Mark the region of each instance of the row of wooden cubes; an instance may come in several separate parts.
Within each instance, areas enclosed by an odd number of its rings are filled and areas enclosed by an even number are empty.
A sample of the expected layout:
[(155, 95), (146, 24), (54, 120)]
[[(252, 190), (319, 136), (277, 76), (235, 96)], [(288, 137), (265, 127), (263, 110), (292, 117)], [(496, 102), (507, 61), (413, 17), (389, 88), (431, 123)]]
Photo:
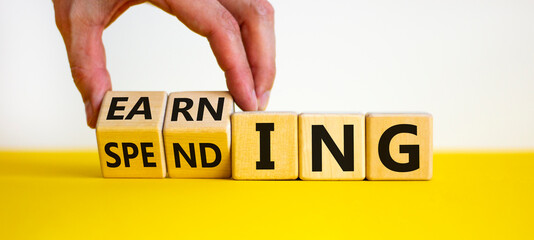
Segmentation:
[(104, 96), (98, 120), (96, 132), (103, 177), (141, 178), (164, 178), (167, 174), (172, 178), (220, 178), (278, 180), (302, 179), (307, 180), (412, 180), (429, 180), (432, 176), (432, 116), (424, 113), (374, 114), (348, 113), (344, 114), (276, 112), (244, 112), (234, 113), (234, 102), (229, 92), (173, 92), (168, 97), (166, 92), (118, 92), (110, 91)]

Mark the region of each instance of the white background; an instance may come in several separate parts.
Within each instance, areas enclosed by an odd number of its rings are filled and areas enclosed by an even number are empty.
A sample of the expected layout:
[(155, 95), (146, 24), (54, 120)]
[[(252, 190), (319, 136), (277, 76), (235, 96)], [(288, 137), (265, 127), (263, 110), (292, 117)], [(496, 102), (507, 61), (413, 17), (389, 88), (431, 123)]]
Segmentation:
[[(327, 1), (277, 0), (272, 2), (275, 9), (277, 44), (277, 75), (269, 110), (278, 110), (304, 112), (337, 111), (428, 111), (434, 115), (435, 149), (519, 149), (534, 148), (534, 1), (472, 1), (426, 1)], [(95, 132), (86, 127), (83, 103), (72, 81), (63, 42), (55, 25), (52, 2), (43, 0), (0, 0), (0, 149), (96, 149)], [(108, 64), (115, 90), (162, 90), (167, 92), (193, 90), (226, 90), (223, 73), (217, 65), (206, 40), (190, 31), (175, 18), (150, 5), (144, 4), (130, 9), (105, 31), (104, 38), (108, 59)]]

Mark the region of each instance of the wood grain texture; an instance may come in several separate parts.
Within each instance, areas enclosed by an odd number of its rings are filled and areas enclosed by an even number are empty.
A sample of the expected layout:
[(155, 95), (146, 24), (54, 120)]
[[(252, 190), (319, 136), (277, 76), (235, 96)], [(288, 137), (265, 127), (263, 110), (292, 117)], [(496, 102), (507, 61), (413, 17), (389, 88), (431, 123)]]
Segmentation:
[[(432, 128), (432, 115), (423, 113), (416, 113), (412, 114), (408, 113), (391, 114), (381, 113), (368, 113), (366, 116), (366, 162), (367, 170), (366, 177), (370, 180), (430, 180), (432, 176), (433, 133)], [(383, 154), (379, 153), (380, 143), (384, 149)], [(417, 167), (412, 164), (418, 162)], [(402, 167), (405, 170), (399, 171)], [(389, 154), (391, 158), (388, 162)], [(393, 167), (386, 167), (388, 165)]]
[[(96, 127), (96, 131), (99, 154), (101, 163), (103, 177), (147, 178), (164, 178), (166, 175), (166, 167), (164, 154), (162, 132), (164, 113), (167, 97), (166, 92), (130, 92), (108, 91), (103, 99)], [(110, 106), (114, 106), (115, 110), (110, 110)]]
[[(365, 177), (365, 118), (363, 114), (309, 114), (305, 113), (299, 115), (299, 177), (303, 180), (363, 180)], [(336, 156), (343, 162), (348, 161), (352, 161), (352, 170), (345, 166), (345, 171), (335, 158), (329, 148), (337, 148), (341, 156)], [(333, 140), (335, 146), (327, 146), (325, 142), (319, 137), (319, 132), (328, 134), (327, 138)], [(320, 165), (316, 164), (315, 172), (312, 167), (313, 163), (312, 161), (314, 152), (316, 154), (316, 158), (320, 156)], [(348, 144), (352, 140), (351, 149), (345, 149), (345, 140)], [(312, 139), (315, 143), (319, 143), (320, 149), (314, 149)], [(345, 130), (350, 131), (350, 135), (347, 131), (347, 136), (345, 136)], [(314, 136), (312, 138), (312, 131), (315, 131)], [(317, 169), (318, 165), (322, 169)]]
[[(260, 179), (267, 180), (284, 180), (297, 179), (298, 175), (298, 157), (297, 114), (290, 112), (241, 112), (232, 114), (232, 174), (234, 179), (245, 180)], [(260, 160), (260, 134), (263, 134), (270, 139), (270, 145), (262, 145), (264, 150), (261, 154), (270, 153), (270, 161), (273, 162), (273, 169), (258, 169), (258, 163)], [(272, 126), (272, 131), (257, 131), (263, 126)]]
[[(164, 138), (168, 171), (170, 178), (231, 178), (231, 157), (230, 153), (231, 141), (231, 129), (230, 116), (234, 111), (234, 102), (229, 92), (221, 91), (205, 91), (201, 92), (176, 92), (169, 95), (163, 132)], [(189, 116), (185, 116), (183, 112), (176, 112), (173, 117), (173, 107), (175, 110), (188, 108), (187, 102), (191, 103), (190, 107), (186, 111)], [(192, 164), (185, 159), (187, 157), (194, 163)], [(198, 115), (200, 107), (203, 114)], [(214, 113), (210, 112), (210, 107)], [(211, 147), (201, 147), (207, 145)], [(205, 104), (209, 102), (209, 106)], [(183, 156), (185, 152), (187, 156)], [(202, 161), (204, 155), (204, 161)]]

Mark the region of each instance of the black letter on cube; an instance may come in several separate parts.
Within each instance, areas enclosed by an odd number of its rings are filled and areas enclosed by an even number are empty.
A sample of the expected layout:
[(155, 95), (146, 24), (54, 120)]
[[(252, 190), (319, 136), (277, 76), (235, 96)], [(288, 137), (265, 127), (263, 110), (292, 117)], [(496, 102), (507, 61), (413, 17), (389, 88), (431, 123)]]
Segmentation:
[(115, 142), (110, 142), (105, 145), (105, 153), (109, 156), (116, 160), (115, 161), (114, 163), (106, 162), (107, 166), (111, 168), (115, 168), (120, 166), (121, 162), (121, 158), (115, 153), (111, 151), (111, 147), (113, 147), (118, 148), (118, 144)]
[(115, 115), (115, 111), (119, 110), (123, 110), (126, 108), (123, 106), (117, 106), (117, 103), (120, 101), (128, 101), (128, 97), (112, 97), (109, 109), (106, 120), (122, 120), (124, 116), (120, 115)]
[(354, 171), (354, 125), (344, 125), (344, 150), (345, 154), (343, 155), (323, 125), (312, 125), (312, 171), (317, 172), (322, 171), (322, 146), (321, 142), (324, 142), (327, 147), (334, 157), (343, 171)]
[[(172, 114), (171, 117), (171, 121), (177, 121), (178, 119), (178, 113), (182, 113), (186, 121), (194, 121), (188, 111), (193, 105), (193, 101), (191, 99), (187, 98), (175, 98), (173, 104)], [(181, 102), (185, 102), (185, 106), (182, 108), (179, 106)]]
[[(125, 119), (127, 120), (131, 120), (132, 119), (134, 115), (140, 114), (144, 115), (144, 119), (152, 119), (151, 114), (150, 106), (148, 97), (141, 97), (138, 101), (134, 106), (130, 112), (126, 117)], [(138, 109), (142, 106), (140, 105), (143, 105), (143, 110), (141, 111)]]
[[(124, 142), (126, 143), (122, 143), (123, 152), (125, 167), (130, 167), (130, 159), (133, 159), (137, 157), (138, 155), (138, 150), (137, 146), (133, 143)], [(128, 149), (129, 148), (131, 148), (133, 151), (130, 155)]]
[(256, 131), (260, 132), (260, 160), (256, 164), (256, 169), (261, 170), (265, 170), (274, 169), (275, 164), (271, 159), (271, 150), (270, 152), (271, 143), (270, 132), (274, 130), (274, 123), (256, 123)]
[(191, 168), (196, 168), (196, 157), (194, 147), (194, 143), (189, 143), (190, 155), (188, 155), (179, 143), (173, 143), (174, 154), (175, 158), (175, 164), (176, 168), (180, 168), (181, 167), (180, 162), (180, 153), (188, 163), (189, 164)]
[(200, 98), (199, 101), (199, 106), (197, 114), (197, 121), (201, 121), (203, 120), (204, 112), (204, 108), (208, 109), (208, 110), (215, 121), (220, 121), (222, 118), (223, 109), (224, 105), (224, 97), (220, 97), (218, 100), (217, 111), (215, 111), (215, 110), (207, 98)]
[(419, 168), (420, 164), (419, 145), (400, 145), (400, 153), (409, 153), (409, 161), (406, 163), (399, 163), (392, 159), (391, 155), (389, 151), (392, 138), (398, 134), (403, 133), (409, 133), (417, 136), (417, 126), (409, 124), (400, 124), (391, 127), (384, 132), (379, 140), (378, 151), (380, 159), (384, 166), (389, 169), (396, 172), (408, 172), (413, 171)]
[(156, 162), (148, 162), (148, 157), (154, 157), (154, 153), (152, 152), (147, 152), (147, 147), (153, 147), (153, 143), (151, 142), (143, 142), (139, 145), (141, 145), (141, 149), (143, 161), (143, 166), (146, 167), (157, 167), (157, 166)]
[[(219, 165), (221, 161), (221, 153), (219, 148), (217, 145), (210, 143), (200, 143), (199, 145), (200, 149), (201, 161), (202, 167), (204, 167), (208, 168), (215, 167)], [(214, 161), (210, 163), (207, 162), (206, 152), (206, 148), (211, 148), (214, 152), (216, 156)]]

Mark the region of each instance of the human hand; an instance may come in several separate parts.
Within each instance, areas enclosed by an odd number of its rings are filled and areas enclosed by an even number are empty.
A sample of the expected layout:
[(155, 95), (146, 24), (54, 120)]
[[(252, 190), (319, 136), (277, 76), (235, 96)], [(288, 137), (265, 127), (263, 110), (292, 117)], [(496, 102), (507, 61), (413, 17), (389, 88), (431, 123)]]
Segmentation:
[[(267, 105), (275, 74), (275, 47), (274, 24), (274, 10), (267, 0), (149, 0), (150, 3), (175, 16), (191, 30), (207, 38), (219, 65), (225, 73), (228, 88), (238, 106), (245, 111), (256, 110), (264, 110)], [(53, 0), (57, 26), (63, 37), (66, 47), (72, 74), (75, 83), (82, 96), (85, 106), (88, 126), (94, 129), (104, 94), (111, 89), (111, 79), (106, 67), (105, 51), (102, 40), (102, 31), (131, 6), (142, 3), (147, 1), (129, 0)]]

